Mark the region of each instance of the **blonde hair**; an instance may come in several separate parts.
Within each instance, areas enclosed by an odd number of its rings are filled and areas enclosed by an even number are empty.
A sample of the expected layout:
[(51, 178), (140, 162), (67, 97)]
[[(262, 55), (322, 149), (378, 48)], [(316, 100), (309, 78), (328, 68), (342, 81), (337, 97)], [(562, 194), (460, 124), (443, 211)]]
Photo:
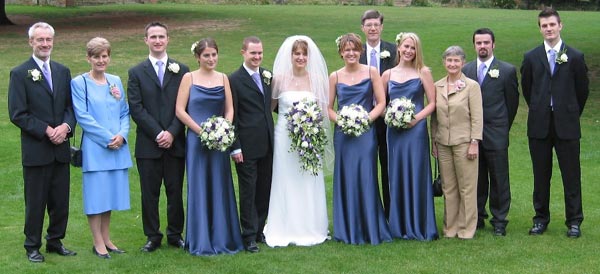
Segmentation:
[[(419, 37), (414, 33), (410, 32), (406, 32), (408, 33), (402, 33), (398, 34), (396, 42), (397, 42), (397, 47), (399, 52), (400, 49), (400, 45), (405, 41), (409, 39), (413, 40), (415, 48), (415, 57), (412, 62), (413, 66), (420, 75), (420, 73), (422, 68), (425, 67), (424, 61), (421, 44)], [(398, 51), (398, 62), (399, 64), (401, 58), (399, 53)]]
[(109, 57), (111, 52), (111, 48), (110, 44), (107, 39), (100, 37), (96, 37), (94, 38), (93, 38), (87, 43), (86, 48), (87, 56), (91, 57), (97, 55), (101, 54), (103, 51), (107, 51)]

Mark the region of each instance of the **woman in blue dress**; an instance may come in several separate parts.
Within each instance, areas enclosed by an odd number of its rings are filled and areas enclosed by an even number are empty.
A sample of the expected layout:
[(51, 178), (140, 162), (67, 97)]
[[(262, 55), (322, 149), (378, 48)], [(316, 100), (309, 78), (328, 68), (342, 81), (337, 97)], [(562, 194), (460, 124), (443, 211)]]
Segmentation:
[(118, 76), (106, 73), (110, 58), (111, 48), (109, 42), (103, 38), (97, 37), (90, 40), (87, 44), (87, 59), (91, 66), (91, 71), (76, 77), (71, 81), (72, 97), (74, 109), (78, 123), (83, 131), (82, 141), (83, 177), (83, 209), (87, 217), (94, 241), (92, 252), (100, 258), (110, 259), (109, 253), (125, 253), (110, 240), (110, 220), (112, 210), (126, 210), (130, 208), (128, 170), (132, 165), (127, 139), (129, 128), (129, 110), (121, 80)]
[[(334, 239), (340, 241), (351, 244), (360, 244), (369, 243), (374, 245), (392, 240), (384, 213), (378, 189), (376, 147), (376, 134), (373, 127), (358, 137), (346, 135), (336, 126), (334, 136), (334, 143), (335, 159), (333, 181), (333, 203)], [(374, 121), (383, 111), (385, 104), (385, 97), (381, 79), (376, 68), (360, 64), (359, 60), (362, 50), (362, 44), (359, 35), (351, 33), (338, 38), (338, 52), (344, 61), (345, 66), (331, 74), (329, 78), (330, 91), (328, 111), (330, 120), (336, 123), (338, 114), (334, 111), (335, 99), (337, 98), (338, 109), (353, 104), (361, 105), (368, 113), (370, 123)]]
[[(387, 130), (388, 150), (388, 164), (391, 202), (390, 207), (389, 225), (393, 237), (403, 239), (428, 240), (434, 240), (438, 238), (432, 189), (432, 181), (429, 146), (429, 138), (427, 130), (427, 118), (435, 109), (435, 87), (430, 69), (424, 65), (420, 40), (415, 33), (400, 33), (397, 37), (397, 45), (399, 62), (397, 66), (383, 73), (382, 79), (391, 100), (403, 97), (410, 99), (415, 106), (415, 118), (411, 121), (406, 129), (400, 129), (388, 126)], [(424, 94), (427, 98), (427, 105), (424, 106)]]
[(226, 75), (215, 70), (218, 62), (218, 48), (215, 41), (211, 38), (205, 38), (193, 44), (192, 51), (199, 64), (199, 69), (185, 74), (181, 82), (176, 103), (176, 117), (188, 127), (186, 149), (187, 183), (187, 218), (185, 244), (185, 248), (191, 255), (214, 255), (224, 253), (233, 254), (243, 249), (228, 152), (210, 150), (200, 142), (199, 136), (202, 131), (200, 124), (214, 115), (223, 117), (231, 122), (233, 115), (233, 106), (229, 82)]

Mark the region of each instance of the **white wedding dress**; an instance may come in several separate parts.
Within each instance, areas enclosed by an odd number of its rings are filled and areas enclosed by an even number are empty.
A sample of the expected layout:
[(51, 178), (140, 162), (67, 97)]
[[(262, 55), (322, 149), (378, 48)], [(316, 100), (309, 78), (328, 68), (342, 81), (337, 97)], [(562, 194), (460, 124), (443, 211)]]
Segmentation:
[(313, 93), (306, 91), (286, 91), (278, 98), (279, 114), (274, 134), (274, 152), (272, 182), (267, 223), (264, 230), (265, 239), (268, 246), (273, 247), (287, 246), (291, 244), (299, 246), (308, 246), (323, 243), (328, 237), (328, 222), (323, 171), (319, 172), (318, 175), (314, 176), (300, 168), (299, 156), (296, 151), (289, 152), (291, 143), (286, 125), (287, 121), (285, 115), (293, 103), (301, 100), (306, 97), (314, 98)]

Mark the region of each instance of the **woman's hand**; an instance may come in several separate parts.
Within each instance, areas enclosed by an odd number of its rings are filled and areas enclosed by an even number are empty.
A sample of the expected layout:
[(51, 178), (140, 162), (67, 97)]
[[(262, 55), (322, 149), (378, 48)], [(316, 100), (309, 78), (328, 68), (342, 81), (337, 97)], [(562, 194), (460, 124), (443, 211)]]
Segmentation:
[(437, 146), (435, 142), (432, 142), (432, 148), (431, 153), (434, 158), (438, 158), (438, 153)]
[(124, 142), (124, 138), (120, 135), (116, 135), (112, 137), (110, 143), (108, 144), (108, 148), (110, 149), (117, 150), (122, 146)]
[(477, 158), (479, 149), (479, 145), (478, 141), (472, 141), (469, 146), (467, 153), (467, 157), (469, 160), (473, 160)]

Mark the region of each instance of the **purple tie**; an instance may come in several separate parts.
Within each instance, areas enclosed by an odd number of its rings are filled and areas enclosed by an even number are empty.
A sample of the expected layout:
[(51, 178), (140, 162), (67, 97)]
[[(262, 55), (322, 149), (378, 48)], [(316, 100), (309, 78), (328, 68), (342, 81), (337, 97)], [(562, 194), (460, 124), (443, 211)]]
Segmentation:
[(486, 67), (485, 63), (481, 63), (478, 70), (478, 76), (477, 74), (479, 85), (481, 86), (485, 77), (485, 73)]
[(164, 68), (164, 63), (162, 61), (158, 60), (156, 63), (158, 67), (158, 71), (157, 74), (159, 81), (162, 87), (163, 84), (164, 74), (165, 73)]
[(44, 62), (42, 68), (44, 77), (46, 80), (51, 90), (53, 90), (52, 79), (50, 71), (46, 62)]
[(259, 89), (260, 89), (261, 93), (263, 93), (263, 87), (261, 83), (260, 77), (258, 73), (259, 72), (256, 72), (252, 74), (252, 78)]
[(548, 53), (549, 53), (549, 59), (548, 57), (549, 66), (551, 74), (552, 75), (553, 75), (556, 62), (556, 53), (554, 49), (550, 49)]
[(377, 64), (377, 51), (373, 48), (370, 54), (370, 60), (369, 65), (374, 67), (378, 70), (379, 70)]

